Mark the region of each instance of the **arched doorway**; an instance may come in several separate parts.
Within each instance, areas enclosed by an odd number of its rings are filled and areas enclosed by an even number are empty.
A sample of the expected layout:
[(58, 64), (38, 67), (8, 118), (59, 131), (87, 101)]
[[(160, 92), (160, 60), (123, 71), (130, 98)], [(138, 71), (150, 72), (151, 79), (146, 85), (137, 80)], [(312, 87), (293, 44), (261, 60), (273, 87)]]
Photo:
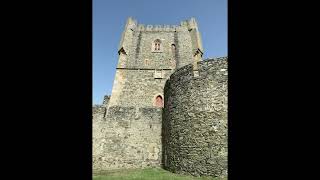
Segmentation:
[(158, 95), (155, 100), (155, 106), (157, 107), (161, 107), (162, 109), (163, 105), (163, 99), (161, 95)]

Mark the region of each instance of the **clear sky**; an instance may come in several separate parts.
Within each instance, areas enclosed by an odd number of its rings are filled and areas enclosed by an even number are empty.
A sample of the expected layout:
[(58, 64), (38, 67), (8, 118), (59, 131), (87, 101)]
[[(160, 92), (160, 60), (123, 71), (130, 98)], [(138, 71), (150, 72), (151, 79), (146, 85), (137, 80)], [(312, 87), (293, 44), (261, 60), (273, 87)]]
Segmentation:
[(139, 24), (164, 25), (179, 25), (181, 21), (195, 17), (198, 24), (202, 39), (204, 51), (203, 58), (227, 56), (227, 0), (93, 0), (93, 104), (101, 104), (103, 100), (104, 95), (111, 94), (116, 67), (118, 58), (117, 49), (128, 17), (132, 17), (137, 20)]

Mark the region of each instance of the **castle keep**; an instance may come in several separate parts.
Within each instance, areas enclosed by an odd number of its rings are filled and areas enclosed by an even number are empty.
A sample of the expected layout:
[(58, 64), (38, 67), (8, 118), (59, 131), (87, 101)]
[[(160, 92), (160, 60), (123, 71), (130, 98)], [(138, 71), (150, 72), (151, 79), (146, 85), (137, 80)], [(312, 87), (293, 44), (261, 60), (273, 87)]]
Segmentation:
[(200, 61), (203, 51), (197, 25), (195, 20), (183, 21), (180, 26), (155, 26), (149, 25), (145, 26), (137, 23), (138, 22), (130, 18), (129, 18), (122, 36), (118, 52), (119, 54), (119, 59), (112, 91), (112, 95), (110, 99), (110, 106), (118, 105), (123, 106), (148, 107), (154, 107), (154, 100), (159, 94), (163, 99), (163, 89), (165, 81), (175, 69), (191, 63), (194, 63)]
[(151, 167), (163, 167), (173, 172), (194, 175), (227, 176), (227, 58), (202, 60), (203, 51), (201, 39), (197, 23), (194, 18), (181, 22), (178, 26), (160, 25), (155, 26), (138, 24), (136, 20), (128, 18), (118, 50), (119, 57), (111, 96), (105, 96), (104, 100), (102, 105), (93, 106), (93, 171), (103, 170)]

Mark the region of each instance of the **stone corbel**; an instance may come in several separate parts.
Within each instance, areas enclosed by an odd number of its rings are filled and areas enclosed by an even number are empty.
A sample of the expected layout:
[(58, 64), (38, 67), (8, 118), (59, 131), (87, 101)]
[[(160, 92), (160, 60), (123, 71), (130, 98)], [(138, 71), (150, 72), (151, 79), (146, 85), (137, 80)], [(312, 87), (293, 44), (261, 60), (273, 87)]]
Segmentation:
[(123, 47), (122, 46), (118, 52), (119, 56), (122, 52), (122, 54), (128, 55), (127, 54)]
[(195, 56), (197, 56), (199, 53), (201, 58), (203, 54), (203, 53), (199, 48), (195, 50), (194, 55)]

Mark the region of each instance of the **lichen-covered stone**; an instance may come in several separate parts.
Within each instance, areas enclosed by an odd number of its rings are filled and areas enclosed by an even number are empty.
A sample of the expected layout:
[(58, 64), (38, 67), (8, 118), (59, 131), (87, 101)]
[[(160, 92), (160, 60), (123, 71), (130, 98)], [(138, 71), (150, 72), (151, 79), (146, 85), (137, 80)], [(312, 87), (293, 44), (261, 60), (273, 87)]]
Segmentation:
[(164, 167), (170, 171), (185, 174), (190, 174), (196, 176), (227, 176), (227, 58), (221, 58), (204, 61), (198, 63), (199, 71), (199, 76), (194, 77), (193, 65), (188, 65), (181, 68), (171, 75), (170, 80), (167, 81), (164, 92), (165, 102), (163, 117), (163, 147)]
[(227, 61), (225, 57), (213, 60), (202, 61), (203, 48), (197, 24), (193, 18), (174, 26), (146, 25), (138, 24), (136, 20), (129, 18), (122, 36), (118, 50), (119, 58), (111, 96), (105, 96), (102, 105), (97, 105), (92, 108), (93, 126), (93, 171), (120, 169), (154, 167), (163, 166), (172, 172), (195, 175), (226, 176), (227, 172), (227, 86)]
[[(150, 107), (154, 106), (154, 100), (157, 95), (163, 95), (163, 90), (165, 82), (174, 71), (177, 68), (200, 61), (203, 52), (202, 48), (202, 44), (199, 31), (196, 22), (193, 18), (187, 21), (183, 21), (179, 26), (172, 27), (150, 25), (146, 26), (137, 23), (137, 21), (129, 17), (119, 46), (119, 59), (112, 90), (112, 94), (109, 101), (109, 106), (131, 106)], [(154, 41), (159, 41), (161, 45), (159, 51), (154, 50)]]
[(150, 166), (160, 166), (162, 149), (161, 142), (161, 122), (162, 108), (142, 108), (130, 107), (112, 106), (114, 107), (109, 107), (107, 115), (99, 121), (93, 124), (93, 170), (105, 170), (127, 168), (138, 168)]

